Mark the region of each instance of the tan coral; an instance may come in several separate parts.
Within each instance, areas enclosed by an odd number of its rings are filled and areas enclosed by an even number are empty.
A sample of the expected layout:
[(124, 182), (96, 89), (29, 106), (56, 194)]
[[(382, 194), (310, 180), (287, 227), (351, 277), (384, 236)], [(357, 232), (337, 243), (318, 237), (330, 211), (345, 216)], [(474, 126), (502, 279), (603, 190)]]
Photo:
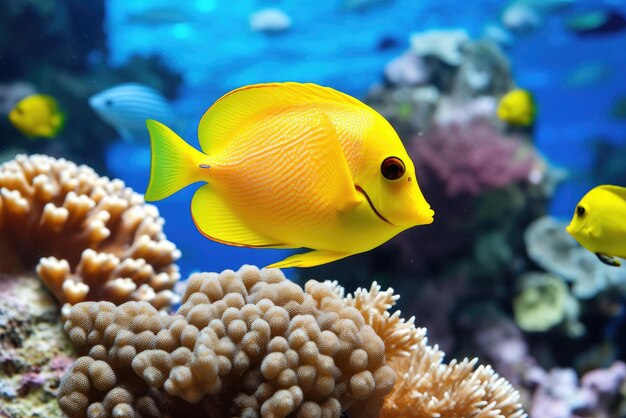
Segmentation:
[(425, 329), (414, 327), (414, 316), (407, 321), (400, 317), (400, 310), (390, 314), (389, 309), (393, 307), (399, 298), (391, 288), (385, 291), (381, 291), (381, 287), (374, 281), (369, 291), (359, 288), (354, 295), (348, 295), (346, 299), (347, 304), (356, 308), (361, 312), (367, 324), (371, 326), (383, 340), (385, 344), (385, 350), (387, 358), (398, 356), (409, 356), (411, 352), (423, 338), (425, 334)]
[(384, 343), (356, 309), (339, 296), (338, 287), (310, 280), (303, 289), (286, 279), (278, 269), (261, 270), (245, 265), (237, 272), (195, 274), (189, 279), (182, 305), (174, 316), (161, 315), (147, 303), (129, 302), (117, 307), (107, 302), (79, 304), (73, 307), (65, 324), (65, 332), (83, 356), (65, 377), (59, 392), (60, 407), (71, 417), (132, 416), (133, 411), (141, 416), (170, 417), (179, 416), (240, 417), (339, 417), (343, 410), (353, 417), (377, 417), (385, 395), (391, 391), (397, 374), (386, 363)]
[(171, 288), (179, 278), (178, 268), (174, 264), (181, 254), (172, 243), (166, 240), (162, 230), (163, 222), (154, 206), (145, 204), (141, 195), (134, 192), (121, 181), (98, 176), (91, 168), (64, 160), (41, 155), (18, 155), (15, 159), (0, 165), (0, 250), (3, 255), (0, 265), (0, 271), (11, 272), (35, 267), (41, 279), (60, 302), (72, 304), (87, 300), (109, 300), (115, 303), (131, 300), (146, 301), (158, 308), (166, 307), (177, 300)]
[(425, 334), (420, 333), (420, 339), (409, 357), (394, 357), (389, 363), (397, 372), (398, 380), (392, 392), (386, 398), (379, 418), (428, 418), (435, 417), (458, 418), (526, 418), (520, 402), (520, 395), (505, 379), (500, 377), (488, 366), (476, 366), (477, 359), (470, 360), (466, 359), (460, 362), (453, 360), (448, 365), (441, 363), (445, 354), (436, 347), (426, 345)]
[(117, 308), (110, 303), (81, 303), (73, 308), (65, 325), (67, 335), (80, 352), (85, 354), (65, 377), (59, 392), (60, 407), (71, 417), (147, 416), (154, 417), (256, 417), (339, 418), (344, 411), (349, 417), (448, 418), (524, 418), (518, 393), (488, 366), (475, 368), (477, 360), (442, 364), (443, 354), (438, 348), (426, 346), (425, 330), (388, 312), (398, 298), (391, 289), (383, 292), (375, 282), (369, 290), (360, 289), (344, 298), (344, 289), (335, 282), (307, 281), (304, 290), (285, 279), (279, 269), (261, 270), (246, 265), (238, 271), (193, 275), (189, 280), (183, 304), (175, 316), (160, 315), (147, 303), (127, 303)]

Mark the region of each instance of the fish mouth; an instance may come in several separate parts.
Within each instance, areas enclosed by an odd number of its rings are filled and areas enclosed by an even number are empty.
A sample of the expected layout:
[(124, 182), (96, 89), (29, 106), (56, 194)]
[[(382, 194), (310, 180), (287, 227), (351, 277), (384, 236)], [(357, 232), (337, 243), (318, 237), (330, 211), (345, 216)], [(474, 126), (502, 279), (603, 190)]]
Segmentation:
[(360, 186), (356, 185), (355, 184), (355, 189), (359, 192), (364, 195), (367, 201), (371, 208), (378, 217), (385, 222), (391, 225), (395, 225), (392, 223), (379, 213), (378, 211), (373, 204), (369, 196)]

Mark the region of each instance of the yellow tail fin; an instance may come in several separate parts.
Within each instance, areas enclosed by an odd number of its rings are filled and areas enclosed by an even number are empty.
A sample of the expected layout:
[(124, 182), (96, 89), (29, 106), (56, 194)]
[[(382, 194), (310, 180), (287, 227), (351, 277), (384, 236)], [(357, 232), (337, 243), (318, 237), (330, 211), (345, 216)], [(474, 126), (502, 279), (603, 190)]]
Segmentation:
[(145, 195), (145, 201), (154, 201), (163, 199), (193, 183), (202, 180), (200, 165), (206, 161), (206, 155), (191, 146), (165, 125), (155, 120), (147, 120), (146, 124), (151, 137), (151, 163), (150, 180)]

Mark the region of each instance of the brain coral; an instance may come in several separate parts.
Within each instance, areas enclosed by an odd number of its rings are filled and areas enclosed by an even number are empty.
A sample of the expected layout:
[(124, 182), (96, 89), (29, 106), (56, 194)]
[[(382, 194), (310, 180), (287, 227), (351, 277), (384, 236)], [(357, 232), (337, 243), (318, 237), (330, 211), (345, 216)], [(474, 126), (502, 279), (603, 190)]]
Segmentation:
[(179, 278), (178, 268), (173, 263), (180, 255), (174, 244), (166, 240), (162, 230), (163, 221), (155, 207), (144, 203), (142, 196), (125, 187), (123, 182), (98, 176), (91, 168), (63, 160), (41, 155), (18, 155), (15, 159), (0, 165), (0, 255), (0, 272), (13, 273), (35, 267), (41, 279), (60, 302), (73, 304), (87, 300), (109, 300), (115, 303), (131, 300), (146, 301), (158, 308), (170, 305), (176, 298), (171, 288)]
[[(343, 290), (335, 284), (308, 281), (304, 290), (284, 277), (280, 270), (244, 266), (237, 272), (201, 273), (190, 276), (182, 305), (174, 316), (165, 316), (145, 302), (129, 302), (117, 307), (108, 302), (80, 303), (72, 308), (64, 327), (67, 335), (82, 355), (64, 378), (59, 391), (59, 405), (69, 417), (186, 417), (197, 416), (220, 417), (339, 417), (344, 410), (352, 417), (377, 417), (385, 395), (391, 391), (396, 377), (394, 370), (386, 364), (386, 345), (353, 304), (377, 299), (365, 297), (348, 302), (342, 296)], [(401, 340), (410, 343), (413, 333), (405, 322), (388, 318), (381, 327), (385, 328), (389, 347), (399, 352)]]

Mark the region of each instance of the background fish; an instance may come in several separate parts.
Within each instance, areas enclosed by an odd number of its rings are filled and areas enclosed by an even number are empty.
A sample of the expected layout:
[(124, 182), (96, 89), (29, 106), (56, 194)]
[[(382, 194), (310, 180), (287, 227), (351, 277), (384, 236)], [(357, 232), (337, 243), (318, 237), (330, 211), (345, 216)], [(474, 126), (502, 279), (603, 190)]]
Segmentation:
[(576, 207), (572, 220), (566, 229), (580, 244), (590, 251), (596, 254), (600, 260), (606, 264), (617, 266), (622, 264), (613, 257), (626, 258), (626, 188), (612, 185), (600, 185), (589, 191), (580, 201)]
[(89, 98), (89, 104), (102, 120), (113, 126), (125, 140), (134, 140), (146, 137), (145, 121), (149, 118), (155, 118), (170, 124), (176, 123), (172, 109), (168, 101), (156, 90), (138, 83), (125, 83), (105, 90)]
[(9, 120), (17, 129), (25, 135), (30, 138), (38, 137), (53, 138), (58, 134), (63, 127), (65, 119), (65, 115), (61, 112), (57, 100), (50, 96), (41, 94), (34, 94), (24, 98), (18, 102), (9, 114)]
[(526, 90), (522, 89), (514, 89), (507, 93), (500, 100), (497, 109), (497, 116), (502, 120), (512, 125), (523, 126), (529, 126), (534, 123), (536, 108), (532, 94)]
[(243, 87), (223, 96), (203, 116), (198, 129), (201, 152), (187, 144), (165, 125), (153, 120), (147, 122), (153, 149), (150, 183), (145, 196), (148, 201), (162, 199), (199, 180), (208, 183), (197, 191), (192, 200), (191, 210), (196, 227), (208, 238), (229, 245), (254, 247), (293, 248), (308, 247), (314, 251), (290, 256), (270, 267), (308, 267), (326, 263), (374, 248), (407, 228), (432, 222), (433, 212), (419, 189), (413, 164), (396, 133), (382, 116), (361, 102), (340, 92), (313, 84), (271, 83)]

